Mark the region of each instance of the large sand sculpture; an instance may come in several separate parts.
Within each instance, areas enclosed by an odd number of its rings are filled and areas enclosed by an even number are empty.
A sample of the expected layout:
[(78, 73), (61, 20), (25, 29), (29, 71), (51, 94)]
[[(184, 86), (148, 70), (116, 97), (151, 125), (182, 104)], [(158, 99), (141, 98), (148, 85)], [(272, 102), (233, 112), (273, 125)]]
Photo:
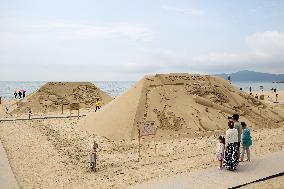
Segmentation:
[(33, 112), (39, 112), (44, 113), (57, 111), (61, 111), (62, 104), (79, 103), (80, 108), (90, 108), (95, 106), (95, 101), (97, 97), (100, 97), (103, 105), (111, 101), (112, 99), (110, 96), (98, 88), (93, 84), (89, 82), (48, 82), (39, 89), (32, 94), (25, 98), (19, 108), (15, 109), (12, 113), (27, 113), (29, 108), (31, 108)]
[(158, 74), (154, 76), (146, 76), (128, 91), (111, 102), (98, 112), (90, 113), (84, 119), (79, 122), (79, 127), (92, 133), (103, 136), (113, 140), (120, 139), (130, 139), (137, 136), (137, 123), (147, 121), (155, 121), (157, 128), (157, 134), (166, 135), (170, 133), (189, 133), (218, 130), (227, 128), (227, 117), (238, 112), (241, 116), (241, 120), (248, 122), (253, 127), (277, 127), (279, 121), (283, 120), (283, 118), (264, 104), (234, 87), (222, 78), (202, 75), (180, 74)]

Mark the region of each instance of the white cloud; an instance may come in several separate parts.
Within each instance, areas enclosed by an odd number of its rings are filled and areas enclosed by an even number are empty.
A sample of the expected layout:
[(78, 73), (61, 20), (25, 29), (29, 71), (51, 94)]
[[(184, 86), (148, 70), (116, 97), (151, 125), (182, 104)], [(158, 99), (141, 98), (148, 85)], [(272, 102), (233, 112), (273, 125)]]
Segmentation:
[(246, 39), (247, 44), (257, 53), (263, 53), (269, 55), (280, 54), (280, 55), (284, 53), (284, 32), (272, 31), (267, 31), (265, 32), (259, 32), (255, 33), (250, 36), (249, 35)]
[[(135, 66), (132, 66), (135, 71), (143, 70), (155, 73), (156, 72), (169, 72), (173, 71), (182, 72), (200, 72), (204, 73), (221, 72), (232, 72), (245, 69), (276, 73), (284, 73), (284, 32), (273, 31), (275, 32), (266, 31), (268, 32), (258, 32), (248, 36), (244, 39), (245, 43), (251, 50), (237, 53), (231, 52), (212, 52), (205, 54), (196, 55), (185, 51), (153, 50), (150, 52), (145, 53), (151, 56), (150, 60), (146, 63)], [(151, 65), (155, 64), (155, 66)]]
[(65, 40), (93, 40), (100, 39), (119, 38), (123, 37), (132, 40), (137, 40), (146, 42), (147, 41), (151, 41), (154, 37), (154, 32), (150, 29), (144, 26), (137, 24), (124, 23), (105, 25), (102, 26), (86, 24), (77, 24), (65, 22), (53, 22), (42, 25), (26, 25), (18, 27), (16, 31), (15, 30), (8, 32), (7, 31), (3, 32), (0, 31), (0, 37), (1, 35), (3, 40), (4, 36), (15, 37), (34, 38), (32, 39), (43, 38), (48, 38), (48, 37)]
[(162, 8), (167, 11), (177, 12), (178, 13), (189, 14), (195, 16), (203, 16), (205, 13), (205, 11), (200, 9), (186, 8), (181, 8), (170, 6), (164, 5)]

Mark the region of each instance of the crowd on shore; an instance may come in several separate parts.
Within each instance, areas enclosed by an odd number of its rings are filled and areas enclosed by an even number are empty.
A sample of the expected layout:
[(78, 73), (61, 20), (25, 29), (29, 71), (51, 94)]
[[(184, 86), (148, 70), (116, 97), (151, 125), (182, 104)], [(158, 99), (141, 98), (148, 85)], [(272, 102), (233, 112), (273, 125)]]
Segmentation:
[(14, 97), (16, 100), (19, 96), (19, 99), (24, 99), (26, 95), (26, 91), (24, 90), (17, 90), (19, 91), (15, 91), (14, 93)]

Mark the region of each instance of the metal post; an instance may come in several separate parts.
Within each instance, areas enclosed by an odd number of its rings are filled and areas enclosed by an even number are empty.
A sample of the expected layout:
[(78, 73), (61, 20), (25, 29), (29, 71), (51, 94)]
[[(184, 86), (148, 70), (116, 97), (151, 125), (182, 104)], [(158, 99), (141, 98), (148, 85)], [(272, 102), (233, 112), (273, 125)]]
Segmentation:
[(64, 105), (62, 103), (62, 110), (61, 114), (63, 114), (63, 107)]

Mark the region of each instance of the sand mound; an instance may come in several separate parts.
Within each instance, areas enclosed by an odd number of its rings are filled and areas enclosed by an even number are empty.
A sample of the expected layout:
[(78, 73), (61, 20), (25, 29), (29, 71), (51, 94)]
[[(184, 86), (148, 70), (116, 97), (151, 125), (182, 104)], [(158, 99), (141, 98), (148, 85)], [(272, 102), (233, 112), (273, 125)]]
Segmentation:
[(48, 82), (35, 92), (23, 100), (21, 107), (16, 109), (11, 113), (24, 113), (28, 112), (28, 109), (31, 108), (33, 112), (39, 112), (44, 113), (48, 112), (61, 111), (61, 104), (79, 103), (81, 108), (89, 108), (95, 106), (96, 97), (100, 97), (103, 105), (111, 101), (113, 99), (108, 95), (102, 91), (93, 84), (89, 82)]
[(145, 121), (154, 121), (158, 129), (157, 134), (166, 135), (176, 133), (190, 133), (225, 129), (227, 124), (227, 116), (238, 111), (242, 116), (242, 120), (247, 122), (252, 126), (260, 127), (265, 126), (278, 127), (277, 122), (283, 119), (277, 113), (273, 112), (265, 105), (246, 94), (238, 90), (223, 79), (218, 77), (186, 74), (158, 74), (154, 76), (146, 76), (128, 91), (111, 102), (100, 111), (96, 113), (91, 113), (85, 118), (79, 122), (79, 126), (83, 129), (98, 135), (104, 136), (110, 139), (128, 139), (137, 136), (137, 123)]

